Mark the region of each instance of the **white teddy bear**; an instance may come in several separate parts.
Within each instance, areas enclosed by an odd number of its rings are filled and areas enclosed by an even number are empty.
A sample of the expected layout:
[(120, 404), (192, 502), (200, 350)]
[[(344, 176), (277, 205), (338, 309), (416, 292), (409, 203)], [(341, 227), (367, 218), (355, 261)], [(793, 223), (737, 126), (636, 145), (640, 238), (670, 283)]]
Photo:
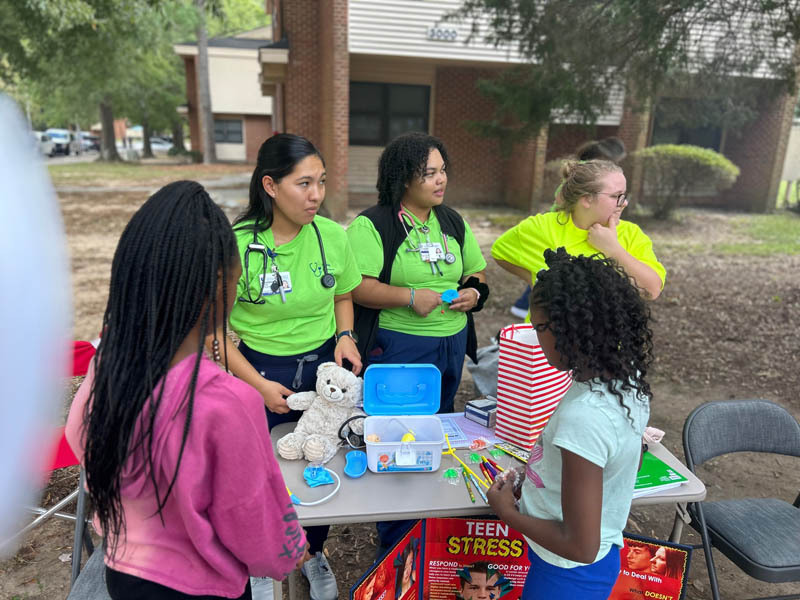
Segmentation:
[[(337, 453), (339, 440), (338, 434), (341, 423), (353, 416), (366, 414), (356, 406), (361, 404), (363, 389), (363, 379), (333, 362), (326, 362), (319, 365), (317, 370), (316, 391), (299, 392), (288, 396), (287, 403), (290, 409), (305, 411), (297, 423), (295, 430), (277, 441), (277, 450), (283, 458), (293, 460), (304, 458), (311, 462), (327, 462)], [(351, 422), (348, 426), (352, 432), (361, 435), (363, 431), (363, 418)]]

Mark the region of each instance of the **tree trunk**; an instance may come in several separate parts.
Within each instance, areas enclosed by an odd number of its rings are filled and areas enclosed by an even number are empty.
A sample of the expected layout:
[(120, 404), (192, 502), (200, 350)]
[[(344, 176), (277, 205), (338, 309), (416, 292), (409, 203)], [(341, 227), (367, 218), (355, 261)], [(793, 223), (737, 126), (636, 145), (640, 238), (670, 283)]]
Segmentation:
[(206, 0), (194, 0), (198, 14), (198, 24), (196, 32), (198, 48), (197, 67), (197, 90), (199, 122), (203, 152), (203, 162), (207, 164), (216, 162), (216, 153), (213, 127), (213, 119), (210, 95), (209, 68), (208, 59), (208, 43), (206, 25)]
[(183, 131), (183, 122), (181, 118), (174, 118), (171, 125), (173, 147), (182, 153), (185, 152), (185, 147)]
[(142, 122), (143, 140), (143, 158), (154, 158), (151, 146), (150, 137), (150, 131), (149, 120), (145, 117)]
[(102, 130), (102, 134), (100, 160), (107, 161), (122, 161), (118, 153), (116, 147), (113, 110), (111, 98), (107, 95), (99, 105)]

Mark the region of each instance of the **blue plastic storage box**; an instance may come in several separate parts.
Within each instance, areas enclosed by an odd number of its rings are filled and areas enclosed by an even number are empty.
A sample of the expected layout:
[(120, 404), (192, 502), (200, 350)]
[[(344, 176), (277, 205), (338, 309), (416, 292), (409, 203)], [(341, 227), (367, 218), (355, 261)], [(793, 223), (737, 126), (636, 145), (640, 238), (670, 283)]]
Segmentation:
[[(439, 468), (444, 434), (440, 420), (435, 415), (440, 405), (441, 385), (441, 375), (437, 367), (431, 364), (375, 364), (368, 367), (364, 375), (364, 410), (369, 416), (365, 419), (364, 432), (365, 440), (372, 435), (379, 435), (380, 442), (366, 441), (368, 469), (376, 473), (435, 471)], [(414, 441), (402, 441), (409, 433), (414, 437)]]

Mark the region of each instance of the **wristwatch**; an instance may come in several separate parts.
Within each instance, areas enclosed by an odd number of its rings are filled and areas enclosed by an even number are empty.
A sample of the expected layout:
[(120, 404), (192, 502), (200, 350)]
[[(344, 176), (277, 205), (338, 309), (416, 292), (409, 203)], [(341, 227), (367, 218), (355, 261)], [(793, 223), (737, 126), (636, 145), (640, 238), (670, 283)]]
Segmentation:
[(354, 331), (350, 330), (344, 330), (344, 331), (337, 333), (334, 340), (338, 343), (342, 337), (346, 336), (350, 337), (356, 344), (358, 342), (358, 338)]

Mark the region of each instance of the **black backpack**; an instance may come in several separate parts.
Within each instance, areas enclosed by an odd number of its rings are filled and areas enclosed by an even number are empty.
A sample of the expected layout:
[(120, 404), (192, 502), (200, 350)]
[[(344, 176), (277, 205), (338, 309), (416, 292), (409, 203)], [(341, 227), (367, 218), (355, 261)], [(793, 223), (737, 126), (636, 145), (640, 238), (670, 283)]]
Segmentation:
[[(378, 278), (379, 282), (389, 284), (391, 278), (392, 266), (398, 250), (406, 238), (406, 233), (397, 217), (397, 212), (393, 207), (379, 204), (362, 211), (359, 216), (364, 216), (370, 219), (382, 240), (384, 255), (383, 267)], [(377, 332), (380, 309), (372, 309), (354, 303), (354, 328), (359, 340), (358, 348), (365, 366), (368, 362), (369, 354), (374, 345)], [(463, 266), (463, 252), (465, 233), (464, 219), (455, 210), (443, 205), (433, 207), (443, 233), (455, 239), (461, 249)], [(472, 312), (467, 312), (467, 334), (466, 355), (477, 363), (477, 339)]]

